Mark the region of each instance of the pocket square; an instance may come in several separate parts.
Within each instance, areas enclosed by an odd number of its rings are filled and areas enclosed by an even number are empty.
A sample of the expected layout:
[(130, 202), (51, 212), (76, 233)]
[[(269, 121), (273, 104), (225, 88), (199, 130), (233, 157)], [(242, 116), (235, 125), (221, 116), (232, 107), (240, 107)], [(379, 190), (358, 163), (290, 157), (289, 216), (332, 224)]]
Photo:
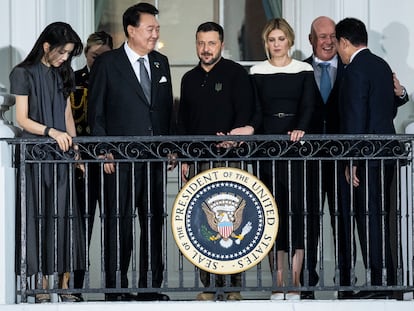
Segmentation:
[(163, 83), (167, 82), (167, 80), (165, 76), (162, 76), (160, 80), (159, 79), (159, 83)]

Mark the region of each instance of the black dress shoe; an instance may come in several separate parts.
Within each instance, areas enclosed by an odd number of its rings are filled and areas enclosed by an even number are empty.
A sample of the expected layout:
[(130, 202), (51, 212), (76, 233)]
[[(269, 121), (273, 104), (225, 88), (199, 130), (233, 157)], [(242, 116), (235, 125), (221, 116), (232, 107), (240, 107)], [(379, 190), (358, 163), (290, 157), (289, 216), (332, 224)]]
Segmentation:
[(393, 292), (391, 291), (361, 291), (359, 292), (354, 294), (354, 299), (386, 299), (393, 298)]
[(314, 300), (315, 298), (314, 291), (301, 291), (300, 296), (301, 300)]
[(80, 302), (80, 298), (77, 296), (73, 294), (61, 294), (59, 295), (61, 302)]
[(75, 294), (72, 295), (75, 296), (79, 299), (79, 302), (84, 302), (84, 299), (82, 294), (80, 293), (77, 293)]
[(338, 291), (337, 298), (340, 299), (355, 299), (354, 295), (356, 294), (352, 291)]
[(105, 294), (105, 301), (118, 301), (118, 295), (116, 294)]
[(126, 293), (116, 294), (113, 293), (109, 294), (105, 294), (105, 301), (134, 301), (138, 300), (136, 295), (130, 294), (131, 293)]
[(411, 291), (399, 290), (395, 290), (397, 291), (393, 291), (393, 298), (397, 300), (412, 300), (413, 294), (413, 292)]
[(338, 299), (392, 299), (394, 294), (392, 291), (373, 291), (363, 290), (358, 292), (346, 291), (338, 292)]
[(170, 300), (169, 296), (161, 293), (139, 293), (136, 298), (136, 300), (141, 301), (168, 301)]

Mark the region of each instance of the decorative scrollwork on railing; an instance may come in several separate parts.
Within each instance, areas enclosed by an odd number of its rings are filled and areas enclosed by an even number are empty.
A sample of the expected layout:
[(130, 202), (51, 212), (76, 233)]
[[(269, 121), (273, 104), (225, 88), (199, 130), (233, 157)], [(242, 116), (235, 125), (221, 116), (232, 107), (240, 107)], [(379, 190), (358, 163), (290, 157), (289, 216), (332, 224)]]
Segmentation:
[(70, 162), (75, 161), (79, 158), (79, 151), (72, 148), (65, 152), (60, 149), (56, 144), (40, 143), (35, 144), (30, 144), (26, 146), (26, 151), (25, 156), (26, 160), (37, 161), (43, 161), (52, 162), (61, 160)]
[(225, 148), (220, 145), (225, 139), (221, 138), (207, 139), (202, 137), (198, 140), (181, 137), (165, 137), (154, 139), (137, 137), (127, 138), (101, 137), (79, 139), (76, 143), (78, 152), (72, 148), (67, 152), (62, 152), (54, 141), (41, 139), (28, 141), (13, 139), (13, 143), (26, 145), (26, 159), (36, 161), (75, 161), (81, 158), (90, 161), (102, 161), (104, 155), (112, 154), (116, 161), (166, 161), (172, 153), (179, 161), (222, 160), (259, 160), (270, 159), (274, 160), (299, 159), (325, 159), (330, 160), (345, 159), (383, 159), (396, 158), (410, 160), (412, 144), (412, 137), (403, 136), (399, 138), (391, 137), (368, 138), (364, 136), (345, 139), (320, 136), (319, 139), (304, 139), (298, 142), (292, 142), (285, 138), (266, 136), (235, 138), (231, 148)]
[(345, 154), (348, 156), (356, 157), (369, 158), (376, 158), (403, 157), (408, 155), (410, 151), (410, 145), (402, 141), (394, 140), (361, 140), (359, 141), (351, 141), (345, 142), (347, 146)]

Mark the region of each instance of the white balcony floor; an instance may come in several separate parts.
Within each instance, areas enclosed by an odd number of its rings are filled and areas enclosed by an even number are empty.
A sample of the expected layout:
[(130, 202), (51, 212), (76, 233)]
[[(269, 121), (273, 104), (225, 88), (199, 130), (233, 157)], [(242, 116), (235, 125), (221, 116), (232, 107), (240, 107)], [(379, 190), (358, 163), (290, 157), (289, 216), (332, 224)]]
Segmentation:
[(286, 301), (254, 300), (232, 301), (222, 302), (188, 301), (150, 302), (98, 302), (64, 303), (30, 304), (4, 305), (0, 305), (0, 311), (26, 311), (30, 310), (55, 311), (73, 310), (75, 309), (85, 311), (105, 311), (120, 310), (124, 311), (131, 310), (140, 310), (163, 311), (167, 310), (172, 311), (212, 311), (227, 311), (235, 307), (239, 311), (250, 311), (254, 310), (267, 311), (306, 311), (312, 311), (316, 310), (321, 311), (350, 311), (365, 311), (368, 309), (378, 311), (412, 311), (414, 308), (414, 301), (380, 300), (337, 300), (329, 299), (327, 300), (301, 301)]

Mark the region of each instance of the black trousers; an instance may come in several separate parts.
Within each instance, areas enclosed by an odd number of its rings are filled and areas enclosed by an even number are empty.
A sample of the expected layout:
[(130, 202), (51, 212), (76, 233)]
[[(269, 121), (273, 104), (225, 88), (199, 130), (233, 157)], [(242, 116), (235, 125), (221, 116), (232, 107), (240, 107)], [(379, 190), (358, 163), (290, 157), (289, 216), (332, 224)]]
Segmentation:
[[(133, 223), (138, 212), (140, 231), (139, 256), (139, 287), (160, 287), (163, 279), (162, 237), (163, 217), (163, 187), (164, 179), (161, 163), (143, 163), (127, 164), (121, 163), (119, 167), (119, 172), (105, 176), (105, 204), (101, 210), (105, 218), (105, 259), (106, 287), (111, 288), (117, 287), (117, 274), (120, 275), (120, 284), (122, 288), (128, 287), (127, 271), (129, 267), (133, 243)], [(151, 274), (148, 278), (148, 270), (151, 270)], [(148, 266), (151, 261), (151, 267)]]
[[(342, 215), (343, 233), (346, 240), (343, 255), (347, 262), (346, 271), (350, 271), (351, 265), (352, 251), (355, 252), (355, 248), (351, 249), (351, 241), (354, 234), (352, 231), (354, 219), (357, 228), (362, 254), (365, 267), (371, 269), (371, 285), (394, 285), (396, 273), (392, 258), (390, 242), (390, 236), (395, 234), (390, 231), (390, 217), (391, 208), (396, 208), (391, 202), (392, 181), (394, 176), (395, 166), (387, 163), (382, 167), (378, 161), (367, 166), (363, 165), (359, 165), (357, 172), (360, 181), (360, 185), (351, 189), (348, 184), (341, 192), (342, 196)], [(342, 273), (341, 285), (350, 285), (350, 273)], [(386, 268), (387, 273), (386, 284), (383, 283), (382, 268)], [(351, 190), (353, 199), (351, 202)]]
[(306, 221), (305, 262), (303, 266), (302, 280), (302, 284), (306, 286), (315, 286), (319, 281), (319, 276), (317, 271), (318, 251), (318, 247), (320, 235), (320, 229), (324, 212), (323, 208), (326, 200), (327, 200), (330, 218), (330, 221), (335, 249), (336, 260), (340, 271), (346, 270), (346, 264), (341, 255), (343, 252), (342, 248), (347, 244), (342, 233), (340, 211), (341, 213), (341, 207), (340, 191), (346, 184), (344, 172), (345, 168), (339, 163), (335, 166), (335, 161), (311, 161), (307, 163), (307, 202)]
[(299, 161), (291, 161), (289, 166), (288, 161), (279, 161), (261, 161), (259, 170), (261, 179), (273, 194), (277, 205), (279, 217), (279, 227), (276, 242), (276, 246), (277, 250), (288, 251), (290, 248), (294, 254), (295, 249), (304, 249), (304, 231), (303, 212), (304, 198), (303, 163)]

